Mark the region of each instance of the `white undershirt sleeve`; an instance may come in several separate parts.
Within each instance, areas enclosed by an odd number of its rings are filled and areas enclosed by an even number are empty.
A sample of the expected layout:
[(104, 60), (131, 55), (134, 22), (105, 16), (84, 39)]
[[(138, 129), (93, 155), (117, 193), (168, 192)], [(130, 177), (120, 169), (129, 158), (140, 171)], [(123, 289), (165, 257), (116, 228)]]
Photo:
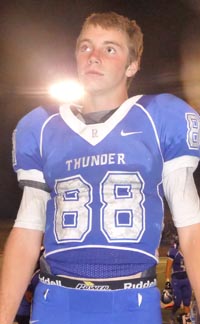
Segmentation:
[(16, 219), (13, 227), (17, 227), (31, 229), (40, 230), (44, 232), (45, 228), (46, 218), (46, 204), (50, 197), (49, 193), (45, 191), (31, 187), (24, 187), (23, 195)]
[(163, 187), (165, 196), (172, 214), (173, 221), (176, 227), (182, 227), (190, 225), (197, 223), (200, 223), (200, 202), (198, 194), (194, 180), (193, 173), (197, 167), (184, 167), (174, 170), (171, 172), (166, 174), (163, 179)]

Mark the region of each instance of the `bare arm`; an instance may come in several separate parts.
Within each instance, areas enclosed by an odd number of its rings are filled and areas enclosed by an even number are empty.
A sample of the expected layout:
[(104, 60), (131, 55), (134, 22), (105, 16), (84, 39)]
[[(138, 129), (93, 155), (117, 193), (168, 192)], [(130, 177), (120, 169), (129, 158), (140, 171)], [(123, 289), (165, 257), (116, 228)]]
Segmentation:
[(171, 277), (171, 272), (173, 261), (173, 259), (169, 258), (167, 258), (166, 268), (165, 273), (165, 279), (166, 281), (170, 281)]
[(15, 316), (22, 298), (29, 283), (39, 256), (42, 241), (43, 233), (42, 231), (20, 228), (13, 228), (10, 234), (6, 244), (4, 253), (2, 269), (1, 273), (0, 290), (0, 324), (12, 324), (13, 320)]
[(178, 228), (178, 232), (179, 236), (180, 246), (184, 256), (184, 259), (188, 276), (193, 289), (198, 305), (199, 310), (200, 308), (200, 281), (199, 277), (200, 267), (200, 223), (196, 224), (195, 224), (185, 227)]

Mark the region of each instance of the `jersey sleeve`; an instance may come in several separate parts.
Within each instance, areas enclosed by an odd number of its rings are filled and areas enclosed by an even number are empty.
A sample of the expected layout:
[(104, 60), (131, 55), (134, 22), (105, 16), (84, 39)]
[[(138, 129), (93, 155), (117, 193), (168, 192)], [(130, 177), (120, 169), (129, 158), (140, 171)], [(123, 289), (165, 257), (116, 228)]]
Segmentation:
[(13, 167), (17, 175), (20, 186), (31, 186), (46, 190), (46, 186), (43, 174), (42, 157), (41, 159), (40, 148), (41, 134), (42, 128), (45, 122), (49, 116), (46, 110), (41, 107), (35, 109), (23, 117), (18, 123), (16, 128), (13, 133)]
[(155, 97), (156, 102), (155, 105), (159, 111), (156, 118), (156, 126), (159, 131), (159, 136), (162, 154), (164, 162), (164, 171), (166, 174), (182, 167), (192, 167), (196, 168), (198, 164), (200, 156), (200, 121), (199, 116), (196, 111), (189, 106), (186, 102), (173, 95), (167, 94), (162, 94)]
[(176, 250), (174, 248), (170, 248), (167, 253), (167, 257), (171, 259), (174, 259), (175, 258)]

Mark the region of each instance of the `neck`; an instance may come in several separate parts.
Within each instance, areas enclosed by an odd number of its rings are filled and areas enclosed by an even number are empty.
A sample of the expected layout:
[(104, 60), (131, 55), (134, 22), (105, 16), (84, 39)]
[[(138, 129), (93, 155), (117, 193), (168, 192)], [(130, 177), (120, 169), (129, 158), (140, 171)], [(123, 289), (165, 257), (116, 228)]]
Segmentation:
[(110, 110), (115, 109), (115, 108), (120, 106), (124, 101), (128, 99), (128, 94), (126, 90), (125, 91), (116, 93), (114, 95), (110, 94), (110, 93), (106, 95), (98, 94), (92, 94), (86, 93), (86, 94), (83, 100), (83, 113), (88, 113), (97, 111)]

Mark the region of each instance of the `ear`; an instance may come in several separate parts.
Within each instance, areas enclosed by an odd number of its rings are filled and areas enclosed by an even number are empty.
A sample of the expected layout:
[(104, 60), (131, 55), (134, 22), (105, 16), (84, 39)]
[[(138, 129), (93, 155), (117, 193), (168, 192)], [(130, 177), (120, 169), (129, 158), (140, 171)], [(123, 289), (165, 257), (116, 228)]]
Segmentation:
[(135, 75), (139, 68), (139, 65), (137, 61), (134, 61), (130, 63), (126, 69), (126, 76), (129, 77), (133, 77)]

